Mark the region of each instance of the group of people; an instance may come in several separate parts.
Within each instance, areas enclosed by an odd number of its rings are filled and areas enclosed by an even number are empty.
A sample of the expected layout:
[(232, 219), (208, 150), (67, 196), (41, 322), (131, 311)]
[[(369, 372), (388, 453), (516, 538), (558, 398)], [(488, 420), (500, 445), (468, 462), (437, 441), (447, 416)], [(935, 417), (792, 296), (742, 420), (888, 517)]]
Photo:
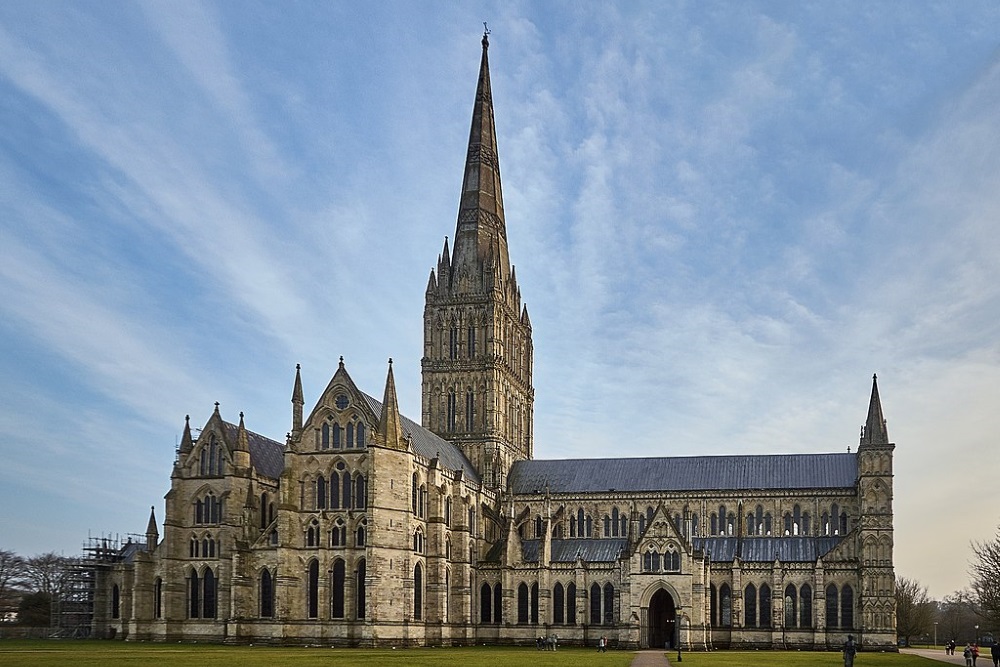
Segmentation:
[[(963, 656), (967, 667), (975, 667), (980, 653), (980, 648), (977, 642), (966, 643), (963, 653)], [(1000, 643), (995, 642), (991, 645), (990, 652), (990, 656), (995, 667), (1000, 667)], [(956, 642), (953, 638), (945, 644), (946, 655), (955, 655), (956, 647)]]
[(606, 636), (601, 636), (598, 641), (597, 648), (598, 652), (606, 652), (607, 650), (608, 641)]
[[(980, 653), (980, 648), (976, 642), (971, 643), (967, 643), (963, 652), (963, 656), (967, 667), (975, 667)], [(990, 654), (994, 667), (1000, 667), (1000, 643), (994, 642), (991, 647)], [(946, 654), (950, 648), (950, 654), (954, 656), (955, 650), (955, 643), (953, 639), (946, 647)]]
[(558, 639), (557, 635), (550, 635), (548, 636), (541, 636), (536, 638), (536, 650), (548, 650), (557, 651)]

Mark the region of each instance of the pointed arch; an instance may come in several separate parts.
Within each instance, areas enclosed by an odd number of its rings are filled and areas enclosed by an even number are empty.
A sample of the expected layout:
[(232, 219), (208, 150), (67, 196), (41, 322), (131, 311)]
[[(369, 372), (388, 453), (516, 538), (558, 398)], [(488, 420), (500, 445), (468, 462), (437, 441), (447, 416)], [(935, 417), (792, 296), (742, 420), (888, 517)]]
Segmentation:
[(796, 628), (798, 619), (797, 607), (798, 601), (798, 593), (794, 585), (790, 583), (785, 587), (784, 598), (784, 626), (787, 628)]
[(259, 594), (259, 614), (261, 618), (272, 618), (274, 614), (274, 601), (273, 580), (270, 570), (266, 568), (261, 570), (258, 580)]
[(518, 624), (527, 624), (529, 617), (529, 608), (528, 587), (526, 583), (522, 582), (518, 586), (517, 590), (518, 604)]
[(850, 584), (845, 584), (841, 590), (841, 627), (846, 630), (851, 630), (854, 626), (854, 592)]
[(719, 592), (720, 616), (720, 623), (721, 627), (732, 627), (732, 596), (730, 587), (727, 583), (723, 583), (720, 587)]
[(498, 581), (494, 586), (493, 593), (493, 623), (497, 625), (501, 624), (502, 620), (502, 590), (501, 585)]
[(311, 559), (307, 566), (306, 607), (307, 618), (318, 618), (319, 582), (319, 564), (317, 559)]
[(835, 629), (839, 627), (838, 621), (839, 601), (838, 590), (836, 585), (832, 583), (826, 587), (826, 602), (825, 606), (826, 616), (826, 629)]
[(203, 618), (216, 618), (217, 614), (217, 605), (218, 595), (215, 572), (210, 568), (206, 568), (203, 573)]
[(366, 618), (366, 558), (360, 558), (357, 565), (355, 588), (355, 594), (356, 618), (360, 620)]
[(201, 602), (200, 579), (197, 571), (193, 568), (189, 571), (188, 584), (188, 617), (192, 619), (200, 618), (201, 614)]
[(810, 585), (807, 583), (802, 585), (799, 592), (800, 605), (800, 620), (799, 627), (808, 629), (812, 628), (813, 623), (812, 618), (812, 590)]
[(414, 591), (413, 596), (413, 616), (415, 620), (422, 620), (423, 616), (423, 575), (421, 563), (417, 562), (414, 567), (413, 574)]
[(341, 619), (345, 617), (345, 604), (346, 564), (343, 559), (339, 558), (334, 561), (332, 570), (331, 593), (331, 618)]
[(484, 582), (480, 589), (480, 624), (488, 624), (492, 622), (492, 586), (488, 583)]
[(749, 583), (744, 590), (744, 621), (743, 625), (746, 627), (757, 627), (757, 590), (755, 584)]

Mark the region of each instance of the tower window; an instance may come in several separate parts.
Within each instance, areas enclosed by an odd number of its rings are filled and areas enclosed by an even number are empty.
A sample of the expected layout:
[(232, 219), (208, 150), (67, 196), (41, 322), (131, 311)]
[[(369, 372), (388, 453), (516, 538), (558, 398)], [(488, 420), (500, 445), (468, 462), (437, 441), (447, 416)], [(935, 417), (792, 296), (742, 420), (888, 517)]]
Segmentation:
[(466, 431), (474, 431), (475, 400), (475, 396), (473, 391), (469, 389), (466, 395), (465, 417), (466, 425)]
[(447, 399), (447, 432), (454, 432), (456, 424), (456, 398), (454, 390), (450, 390)]

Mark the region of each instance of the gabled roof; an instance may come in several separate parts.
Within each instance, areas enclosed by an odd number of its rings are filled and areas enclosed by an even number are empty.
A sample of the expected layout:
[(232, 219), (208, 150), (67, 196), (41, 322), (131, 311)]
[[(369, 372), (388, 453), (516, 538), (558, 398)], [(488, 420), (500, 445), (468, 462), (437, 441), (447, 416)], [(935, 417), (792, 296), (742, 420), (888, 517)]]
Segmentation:
[[(443, 439), (404, 416), (400, 415), (402, 428), (404, 437), (409, 439), (416, 454), (428, 459), (438, 457), (441, 466), (451, 470), (462, 470), (466, 479), (477, 483), (481, 480), (473, 466), (461, 451), (453, 444)], [(382, 403), (364, 392), (359, 392), (364, 398), (373, 412), (377, 415), (382, 415)]]
[(732, 562), (737, 555), (743, 562), (772, 562), (777, 559), (782, 562), (814, 562), (837, 546), (846, 537), (842, 536), (825, 536), (821, 537), (803, 536), (771, 537), (728, 537), (717, 536), (713, 537), (694, 538), (692, 541), (695, 548), (704, 551), (711, 551), (711, 562)]
[(552, 493), (647, 492), (711, 490), (742, 490), (833, 488), (852, 488), (857, 480), (857, 459), (854, 453), (825, 454), (747, 455), (649, 458), (529, 460), (515, 462), (509, 477), (510, 488), (516, 494), (542, 493), (547, 489)]
[[(627, 538), (611, 538), (609, 539), (551, 539), (551, 561), (568, 563), (576, 561), (579, 556), (585, 562), (614, 562), (627, 553), (628, 545)], [(522, 555), (524, 562), (538, 562), (540, 551), (540, 540), (526, 540), (522, 542)]]
[[(251, 465), (259, 474), (272, 479), (279, 479), (284, 467), (284, 445), (254, 432), (246, 430), (251, 461)], [(239, 426), (223, 421), (226, 431), (225, 435), (228, 442), (237, 442)]]

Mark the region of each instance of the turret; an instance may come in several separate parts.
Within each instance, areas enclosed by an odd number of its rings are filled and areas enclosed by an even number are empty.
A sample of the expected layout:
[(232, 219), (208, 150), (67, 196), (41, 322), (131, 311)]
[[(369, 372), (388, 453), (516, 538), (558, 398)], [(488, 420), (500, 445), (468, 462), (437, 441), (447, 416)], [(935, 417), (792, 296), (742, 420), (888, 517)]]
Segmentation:
[(249, 474), (251, 459), (250, 461), (249, 440), (248, 433), (244, 423), (244, 414), (241, 410), (236, 441), (233, 447), (233, 464), (239, 473), (245, 474)]
[(884, 445), (889, 444), (886, 421), (884, 418), (878, 390), (877, 379), (877, 375), (873, 373), (873, 379), (872, 390), (866, 423), (862, 432), (860, 442), (861, 446), (868, 445)]
[(392, 360), (390, 357), (379, 425), (379, 435), (382, 442), (387, 448), (404, 450), (408, 447), (404, 441), (392, 367)]
[(159, 533), (155, 516), (155, 507), (151, 505), (151, 510), (149, 519), (146, 530), (146, 551), (150, 553), (154, 552), (158, 544)]
[(291, 401), (293, 406), (292, 415), (292, 437), (297, 439), (301, 432), (303, 421), (303, 408), (304, 402), (301, 378), (300, 373), (300, 364), (296, 364), (296, 370)]

